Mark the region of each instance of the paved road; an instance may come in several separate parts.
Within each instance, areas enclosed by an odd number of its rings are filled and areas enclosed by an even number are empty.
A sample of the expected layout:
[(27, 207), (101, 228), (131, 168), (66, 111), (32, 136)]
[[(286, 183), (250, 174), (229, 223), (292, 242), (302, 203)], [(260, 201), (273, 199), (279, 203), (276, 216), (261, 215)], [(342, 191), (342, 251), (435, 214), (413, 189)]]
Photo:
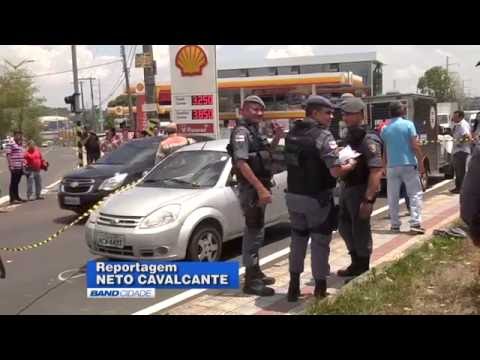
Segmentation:
[[(129, 299), (102, 299), (90, 300), (86, 299), (85, 275), (79, 271), (89, 259), (95, 258), (88, 251), (84, 241), (83, 223), (71, 227), (57, 239), (43, 247), (22, 253), (1, 253), (7, 272), (7, 278), (0, 281), (0, 314), (15, 314), (20, 312), (24, 314), (130, 314), (179, 293), (181, 291), (157, 291), (156, 299), (145, 300)], [(45, 239), (57, 230), (76, 219), (73, 213), (59, 209), (56, 200), (56, 194), (53, 190), (46, 195), (46, 200), (31, 202), (16, 206), (11, 212), (0, 214), (0, 246), (13, 247)], [(269, 255), (287, 247), (290, 241), (288, 223), (282, 223), (267, 231), (266, 244), (260, 253), (262, 257)], [(73, 167), (63, 162), (74, 164), (74, 153), (60, 149), (51, 150), (47, 155), (53, 166), (54, 160), (58, 160), (58, 165), (52, 173), (58, 176)], [(224, 260), (239, 260), (241, 249), (241, 239), (236, 239), (224, 245)], [(448, 184), (426, 195), (429, 197), (447, 189)], [(375, 207), (379, 208), (384, 206), (386, 199), (379, 199)], [(69, 277), (76, 274), (74, 278), (64, 281)], [(49, 178), (50, 183), (57, 179)]]

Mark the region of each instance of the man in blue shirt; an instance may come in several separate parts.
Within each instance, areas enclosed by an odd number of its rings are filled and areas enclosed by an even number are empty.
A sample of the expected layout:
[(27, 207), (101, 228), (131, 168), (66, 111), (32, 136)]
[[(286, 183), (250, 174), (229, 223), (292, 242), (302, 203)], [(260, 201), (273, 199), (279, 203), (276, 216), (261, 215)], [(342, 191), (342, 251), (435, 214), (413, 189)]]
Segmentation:
[(410, 200), (411, 214), (410, 226), (411, 230), (422, 235), (425, 231), (421, 226), (421, 211), (423, 195), (420, 179), (420, 175), (424, 174), (423, 156), (417, 138), (417, 133), (414, 125), (412, 121), (403, 118), (405, 115), (405, 107), (399, 102), (392, 102), (390, 106), (391, 119), (389, 125), (383, 128), (381, 135), (384, 145), (387, 174), (387, 193), (391, 222), (391, 231), (399, 232), (401, 224), (399, 216), (399, 199), (400, 187), (403, 181), (406, 187), (407, 194)]

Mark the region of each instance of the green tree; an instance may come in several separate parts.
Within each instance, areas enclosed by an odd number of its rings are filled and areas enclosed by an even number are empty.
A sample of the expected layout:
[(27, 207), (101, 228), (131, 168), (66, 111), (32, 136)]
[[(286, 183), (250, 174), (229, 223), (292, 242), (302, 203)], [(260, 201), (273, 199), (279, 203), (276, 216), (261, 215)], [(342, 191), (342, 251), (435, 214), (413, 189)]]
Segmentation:
[(456, 101), (457, 99), (456, 82), (450, 75), (447, 70), (439, 66), (436, 66), (426, 71), (424, 75), (420, 78), (416, 87), (420, 90), (421, 94), (432, 96), (436, 98), (438, 102), (447, 102)]
[(41, 105), (46, 99), (37, 96), (38, 90), (34, 85), (33, 81), (28, 71), (19, 69), (15, 70), (4, 70), (0, 75), (0, 136), (3, 137), (13, 130), (18, 129), (24, 131), (26, 137), (41, 143), (40, 133), (41, 129), (41, 125), (38, 120), (41, 113)]
[[(108, 107), (123, 106), (128, 106), (128, 95), (123, 94), (121, 95), (120, 95), (116, 98), (115, 99), (108, 102)], [(132, 99), (132, 106), (135, 106), (136, 100), (136, 95), (131, 95)]]

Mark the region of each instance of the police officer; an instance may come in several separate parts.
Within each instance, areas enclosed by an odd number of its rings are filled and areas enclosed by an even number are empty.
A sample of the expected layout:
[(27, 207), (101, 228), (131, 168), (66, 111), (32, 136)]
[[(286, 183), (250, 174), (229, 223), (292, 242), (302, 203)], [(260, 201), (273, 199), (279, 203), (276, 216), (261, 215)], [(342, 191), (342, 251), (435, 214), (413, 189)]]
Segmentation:
[(480, 181), (480, 146), (476, 146), (470, 161), (468, 172), (466, 174), (462, 187), (460, 198), (460, 213), (462, 218), (468, 226), (470, 236), (474, 244), (478, 247), (480, 247), (480, 188), (478, 184)]
[(232, 132), (228, 149), (231, 156), (239, 184), (239, 199), (245, 218), (245, 227), (242, 248), (243, 263), (246, 268), (245, 281), (243, 291), (248, 294), (263, 296), (274, 296), (274, 290), (266, 285), (273, 285), (276, 279), (266, 276), (261, 270), (259, 264), (259, 250), (264, 240), (264, 225), (266, 205), (272, 202), (271, 186), (272, 176), (272, 155), (271, 151), (278, 143), (283, 134), (283, 130), (278, 127), (274, 127), (275, 135), (271, 145), (266, 137), (259, 132), (259, 125), (263, 118), (265, 105), (260, 97), (253, 95), (245, 98), (242, 108), (242, 115)]
[(287, 298), (289, 302), (297, 301), (300, 294), (300, 276), (304, 269), (304, 262), (309, 238), (311, 238), (311, 259), (312, 273), (315, 280), (314, 296), (321, 299), (327, 295), (326, 291), (327, 287), (326, 278), (330, 272), (328, 260), (330, 251), (331, 234), (335, 227), (336, 217), (334, 209), (332, 189), (337, 185), (335, 177), (345, 174), (355, 166), (353, 162), (341, 166), (338, 162), (337, 144), (333, 136), (328, 129), (333, 118), (334, 106), (329, 100), (321, 96), (312, 95), (307, 100), (305, 109), (307, 118), (295, 122), (285, 141), (285, 160), (287, 167), (287, 180), (286, 201), (289, 213), (291, 225), (291, 248), (289, 260), (290, 281)]
[(370, 258), (372, 251), (372, 237), (370, 223), (370, 218), (383, 172), (382, 151), (382, 143), (375, 131), (367, 131), (363, 125), (365, 105), (361, 99), (353, 97), (344, 100), (341, 104), (342, 116), (348, 130), (345, 144), (361, 155), (357, 158), (357, 166), (347, 174), (342, 177), (339, 216), (339, 232), (345, 241), (351, 258), (351, 263), (347, 268), (338, 271), (338, 276), (349, 277), (357, 276), (369, 270)]

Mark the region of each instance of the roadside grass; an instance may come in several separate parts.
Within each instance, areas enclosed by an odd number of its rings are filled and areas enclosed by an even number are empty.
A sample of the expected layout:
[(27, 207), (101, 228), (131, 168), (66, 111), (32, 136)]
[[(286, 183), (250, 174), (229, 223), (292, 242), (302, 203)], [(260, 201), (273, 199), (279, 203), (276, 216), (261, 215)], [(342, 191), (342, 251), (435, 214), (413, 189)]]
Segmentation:
[(307, 309), (307, 314), (344, 315), (351, 314), (388, 315), (421, 314), (480, 314), (480, 275), (477, 270), (480, 263), (480, 253), (471, 243), (470, 239), (457, 239), (437, 236), (410, 252), (404, 257), (379, 269), (374, 269), (363, 278), (346, 286), (338, 296), (315, 303)]

